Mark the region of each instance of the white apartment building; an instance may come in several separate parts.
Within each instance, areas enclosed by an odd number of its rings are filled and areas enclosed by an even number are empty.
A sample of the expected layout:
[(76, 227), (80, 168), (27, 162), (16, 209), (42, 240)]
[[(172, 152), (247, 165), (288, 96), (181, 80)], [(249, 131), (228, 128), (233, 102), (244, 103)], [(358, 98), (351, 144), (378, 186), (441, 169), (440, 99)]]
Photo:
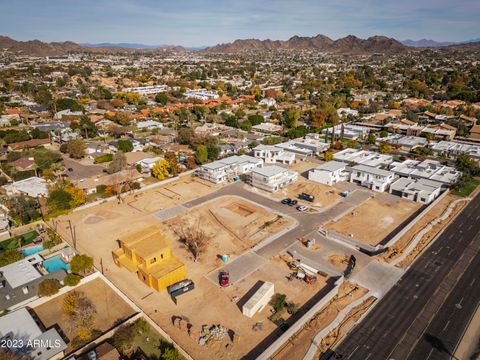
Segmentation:
[(205, 89), (193, 90), (191, 89), (187, 89), (184, 94), (185, 97), (190, 98), (201, 100), (209, 100), (218, 98), (220, 96), (216, 93)]
[(446, 185), (452, 185), (461, 177), (461, 172), (452, 167), (442, 165), (439, 161), (429, 159), (421, 161), (409, 159), (402, 162), (394, 162), (388, 167), (392, 172), (400, 176), (416, 179), (427, 179), (436, 181)]
[(381, 192), (386, 191), (391, 183), (393, 182), (395, 175), (394, 173), (389, 171), (376, 168), (371, 166), (363, 165), (357, 165), (352, 167), (350, 178), (350, 182), (355, 183), (368, 188), (374, 191)]
[(332, 186), (334, 184), (341, 181), (349, 181), (350, 173), (346, 169), (346, 164), (342, 162), (334, 161), (329, 161), (315, 168), (310, 170), (308, 174), (308, 179), (316, 182)]
[(341, 151), (334, 154), (334, 160), (341, 161), (351, 165), (356, 164), (360, 164), (375, 167), (387, 166), (393, 162), (393, 155), (381, 154), (371, 151), (359, 150), (351, 148), (346, 149)]
[(295, 182), (298, 178), (297, 172), (291, 171), (285, 168), (276, 165), (272, 165), (259, 168), (254, 168), (248, 175), (247, 179), (247, 183), (257, 188), (265, 190), (270, 192), (274, 192), (286, 186), (291, 183)]
[(155, 85), (151, 86), (135, 87), (125, 88), (121, 91), (124, 92), (130, 92), (137, 93), (141, 95), (145, 95), (156, 94), (158, 93), (167, 91), (168, 87), (167, 85)]
[(196, 176), (214, 183), (220, 183), (229, 180), (236, 176), (244, 174), (251, 171), (255, 168), (263, 166), (263, 160), (261, 159), (246, 155), (242, 155), (240, 156), (232, 156), (224, 159), (218, 160), (208, 164), (204, 164), (195, 171)]
[(259, 145), (253, 149), (255, 157), (263, 160), (267, 164), (273, 164), (277, 163), (288, 164), (292, 164), (295, 160), (295, 153), (287, 152), (283, 149), (279, 147), (270, 145)]
[(391, 184), (389, 192), (392, 194), (397, 195), (403, 198), (423, 204), (427, 204), (431, 203), (434, 199), (440, 195), (442, 188), (442, 183), (426, 179), (400, 178)]
[(275, 147), (284, 149), (286, 151), (305, 156), (309, 156), (318, 155), (324, 152), (329, 149), (330, 145), (324, 142), (319, 141), (313, 138), (300, 138), (298, 139), (290, 140), (286, 142), (277, 144), (276, 143)]

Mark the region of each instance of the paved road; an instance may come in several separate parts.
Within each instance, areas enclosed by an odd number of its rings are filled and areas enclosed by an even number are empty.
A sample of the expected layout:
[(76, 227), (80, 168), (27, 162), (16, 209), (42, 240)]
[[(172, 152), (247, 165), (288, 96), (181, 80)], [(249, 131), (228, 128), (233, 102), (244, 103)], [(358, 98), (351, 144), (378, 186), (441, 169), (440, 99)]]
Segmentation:
[[(343, 355), (343, 359), (385, 360), (424, 359), (448, 359), (449, 355), (432, 349), (437, 337), (452, 352), (474, 311), (480, 297), (478, 262), (478, 254), (480, 250), (480, 196), (477, 196), (445, 230), (426, 252), (422, 254), (396, 285), (387, 293), (365, 318), (336, 349), (337, 353)], [(461, 308), (454, 317), (452, 308), (460, 302)]]
[(263, 257), (270, 258), (277, 255), (297, 241), (298, 238), (310, 234), (318, 229), (321, 225), (338, 218), (368, 199), (372, 195), (368, 192), (359, 190), (352, 192), (349, 197), (341, 200), (336, 204), (322, 212), (314, 213), (302, 213), (297, 211), (294, 207), (290, 207), (268, 197), (246, 190), (243, 183), (238, 182), (222, 188), (215, 192), (189, 202), (183, 204), (184, 207), (191, 208), (222, 196), (239, 196), (283, 214), (290, 216), (299, 222), (297, 226), (288, 232), (278, 237), (273, 241), (255, 251)]

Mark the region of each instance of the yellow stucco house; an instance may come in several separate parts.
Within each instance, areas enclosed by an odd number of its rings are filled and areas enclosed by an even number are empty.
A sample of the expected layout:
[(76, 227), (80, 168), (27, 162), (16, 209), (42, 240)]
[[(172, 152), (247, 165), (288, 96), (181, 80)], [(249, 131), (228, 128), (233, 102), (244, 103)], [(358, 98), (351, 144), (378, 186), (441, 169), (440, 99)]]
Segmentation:
[(186, 268), (183, 262), (174, 256), (172, 252), (170, 239), (165, 234), (159, 226), (150, 226), (137, 231), (130, 233), (118, 240), (119, 248), (112, 252), (114, 262), (117, 266), (125, 268), (132, 272), (136, 272), (139, 279), (152, 288), (158, 291), (164, 290), (167, 287), (186, 278)]

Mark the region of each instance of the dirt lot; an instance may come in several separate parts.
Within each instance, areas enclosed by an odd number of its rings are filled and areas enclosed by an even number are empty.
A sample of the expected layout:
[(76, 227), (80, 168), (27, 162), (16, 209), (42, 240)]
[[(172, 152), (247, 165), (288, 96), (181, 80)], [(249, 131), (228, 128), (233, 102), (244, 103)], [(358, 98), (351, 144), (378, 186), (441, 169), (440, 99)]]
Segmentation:
[(50, 223), (66, 241), (72, 242), (72, 236), (69, 225), (70, 220), (75, 230), (79, 250), (86, 252), (95, 257), (98, 266), (99, 257), (111, 257), (111, 251), (116, 247), (115, 240), (124, 234), (137, 228), (159, 223), (157, 219), (152, 215), (156, 212), (210, 193), (220, 187), (207, 183), (192, 176), (188, 175), (165, 185), (161, 186), (135, 194), (130, 194), (124, 197), (121, 205), (116, 201), (112, 201), (89, 208), (71, 213), (53, 220)]
[(305, 202), (308, 206), (312, 205), (318, 207), (327, 207), (341, 200), (341, 196), (340, 195), (341, 191), (333, 187), (323, 184), (315, 183), (300, 176), (296, 182), (277, 192), (272, 194), (273, 197), (279, 199), (287, 198), (298, 199), (298, 195), (303, 192), (315, 196), (315, 200), (313, 203)]
[[(126, 303), (101, 279), (95, 279), (75, 289), (76, 292), (81, 292), (95, 305), (96, 309), (95, 322), (94, 329), (101, 332), (105, 332), (118, 323), (132, 316), (136, 312)], [(56, 324), (60, 327), (67, 337), (71, 340), (75, 337), (74, 330), (71, 326), (71, 322), (69, 316), (65, 314), (62, 308), (65, 295), (57, 297), (35, 308), (34, 311), (42, 322), (47, 328)], [(73, 350), (70, 343), (67, 352)]]
[[(173, 239), (178, 239), (184, 229), (192, 227), (199, 228), (210, 240), (207, 252), (202, 258), (208, 260), (208, 268), (212, 270), (218, 266), (217, 257), (221, 254), (237, 255), (254, 246), (263, 240), (280, 231), (292, 224), (292, 220), (278, 215), (264, 208), (240, 198), (229, 196), (224, 196), (199, 206), (185, 213), (164, 222), (165, 228), (169, 229)], [(189, 258), (190, 256), (178, 241), (176, 247)]]
[[(381, 254), (380, 259), (387, 262), (391, 262), (402, 254), (404, 249), (411, 243), (417, 233), (433, 220), (441, 216), (451, 203), (460, 197), (450, 194), (449, 194), (433, 207), (407, 232), (392, 246), (385, 253)], [(448, 222), (448, 220), (432, 228), (428, 235), (430, 239), (434, 237)]]
[(318, 333), (320, 331), (331, 323), (337, 316), (340, 311), (351, 303), (365, 294), (368, 290), (346, 281), (340, 288), (337, 295), (319, 312), (298, 332), (271, 358), (277, 360), (283, 359), (287, 360), (301, 360), (307, 352), (312, 342), (312, 340)]
[[(160, 293), (144, 285), (135, 274), (114, 265), (111, 253), (117, 246), (116, 239), (138, 228), (161, 222), (155, 215), (158, 210), (169, 208), (214, 191), (218, 186), (205, 185), (190, 178), (150, 190), (137, 196), (129, 196), (122, 205), (115, 202), (104, 204), (63, 216), (55, 223), (58, 231), (66, 240), (71, 242), (69, 219), (76, 234), (78, 250), (94, 257), (95, 265), (99, 268), (101, 258), (105, 275), (188, 352), (200, 359), (238, 359), (260, 342), (276, 327), (267, 317), (270, 313), (267, 308), (252, 319), (246, 318), (232, 298), (236, 297), (240, 299), (259, 281), (273, 281), (277, 292), (286, 293), (288, 299), (300, 305), (321, 289), (325, 283), (320, 277), (315, 285), (309, 286), (299, 281), (287, 282), (286, 278), (290, 270), (280, 261), (268, 261), (254, 272), (228, 289), (222, 289), (205, 277), (222, 264), (217, 255), (228, 253), (233, 258), (260, 241), (284, 228), (291, 221), (286, 218), (281, 218), (262, 207), (236, 197), (223, 197), (189, 210), (190, 214), (179, 214), (177, 218), (164, 221), (173, 227), (184, 221), (195, 223), (201, 218), (200, 225), (215, 237), (208, 250), (197, 262), (193, 262), (190, 255), (179, 242), (174, 241), (173, 251), (187, 266), (188, 277), (195, 282), (195, 290), (181, 296), (176, 306), (164, 291)], [(187, 335), (172, 325), (172, 316), (184, 316), (198, 329), (204, 324), (221, 324), (235, 331), (240, 337), (240, 343), (231, 345), (226, 349), (227, 341), (215, 342), (201, 347)], [(264, 331), (253, 331), (252, 326), (258, 321), (264, 321)]]
[(331, 223), (324, 227), (325, 230), (331, 230), (344, 235), (351, 236), (355, 239), (370, 245), (375, 246), (391, 232), (417, 210), (420, 208), (420, 204), (399, 198), (394, 199), (392, 195), (389, 201), (379, 197), (369, 199), (361, 205), (335, 222)]
[(304, 161), (298, 161), (291, 165), (289, 165), (289, 169), (292, 170), (296, 171), (300, 174), (301, 174), (309, 170), (318, 166), (322, 162), (315, 162), (309, 159), (308, 159)]

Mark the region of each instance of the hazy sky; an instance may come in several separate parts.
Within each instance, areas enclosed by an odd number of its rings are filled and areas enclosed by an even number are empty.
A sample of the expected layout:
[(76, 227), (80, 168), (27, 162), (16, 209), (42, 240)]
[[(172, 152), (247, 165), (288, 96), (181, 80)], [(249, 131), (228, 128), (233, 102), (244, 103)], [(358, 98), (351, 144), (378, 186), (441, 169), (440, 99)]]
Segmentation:
[(480, 0), (254, 0), (0, 0), (0, 34), (20, 40), (38, 39), (46, 41), (56, 41), (71, 40), (77, 42), (131, 42), (149, 44), (175, 44), (187, 46), (211, 45), (222, 42), (228, 42), (238, 38), (286, 39), (295, 34), (306, 36), (324, 34), (334, 39), (351, 34), (364, 38), (375, 34), (393, 37), (401, 40), (409, 38), (415, 39), (426, 38), (445, 41), (459, 41), (480, 37)]

